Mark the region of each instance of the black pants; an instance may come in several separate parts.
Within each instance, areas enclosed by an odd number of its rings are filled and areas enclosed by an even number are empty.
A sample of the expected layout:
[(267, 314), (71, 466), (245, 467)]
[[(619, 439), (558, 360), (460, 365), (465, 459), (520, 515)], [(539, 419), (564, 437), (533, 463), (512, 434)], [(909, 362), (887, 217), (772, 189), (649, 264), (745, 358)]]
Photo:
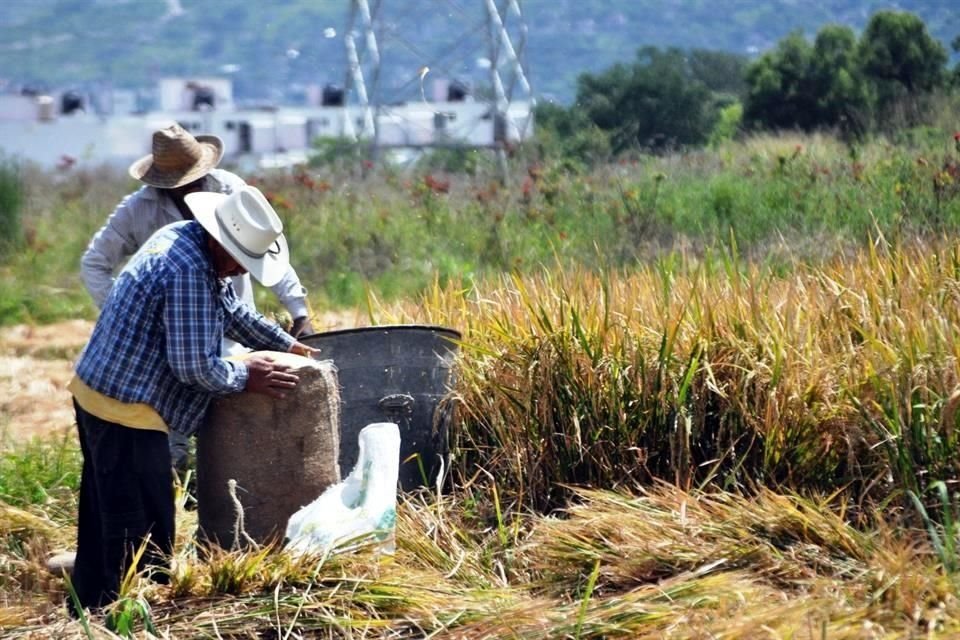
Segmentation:
[(99, 608), (115, 600), (123, 577), (145, 539), (150, 540), (137, 566), (138, 571), (151, 567), (162, 569), (153, 574), (154, 579), (164, 583), (169, 576), (162, 570), (168, 568), (175, 534), (175, 511), (170, 453), (167, 435), (163, 432), (131, 428), (102, 420), (88, 413), (74, 401), (83, 461), (79, 500), (77, 554), (71, 578), (82, 608)]

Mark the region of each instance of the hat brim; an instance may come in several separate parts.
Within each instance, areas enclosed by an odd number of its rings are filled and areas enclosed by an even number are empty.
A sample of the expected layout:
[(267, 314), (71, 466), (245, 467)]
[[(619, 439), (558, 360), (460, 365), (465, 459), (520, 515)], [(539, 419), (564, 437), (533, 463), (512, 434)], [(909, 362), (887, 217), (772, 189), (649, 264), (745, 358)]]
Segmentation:
[(196, 163), (185, 172), (168, 172), (157, 169), (153, 162), (153, 153), (149, 154), (133, 162), (127, 170), (130, 176), (148, 185), (160, 188), (175, 188), (192, 182), (206, 175), (218, 165), (223, 156), (224, 150), (222, 139), (214, 135), (199, 135), (195, 137), (201, 148), (201, 156)]
[(216, 207), (229, 196), (220, 193), (196, 192), (185, 196), (185, 201), (196, 219), (203, 227), (250, 275), (264, 286), (271, 287), (280, 281), (289, 268), (289, 249), (283, 233), (278, 237), (277, 242), (279, 249), (276, 253), (268, 253), (259, 258), (249, 255), (225, 232), (216, 215)]

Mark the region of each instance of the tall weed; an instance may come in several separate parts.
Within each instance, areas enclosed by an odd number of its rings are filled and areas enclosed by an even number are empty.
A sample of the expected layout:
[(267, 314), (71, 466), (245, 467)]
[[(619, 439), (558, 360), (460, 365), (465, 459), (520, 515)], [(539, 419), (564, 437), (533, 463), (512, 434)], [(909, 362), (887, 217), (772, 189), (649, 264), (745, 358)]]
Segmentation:
[(0, 235), (0, 259), (5, 259), (20, 246), (22, 239), (22, 223), (21, 219), (24, 202), (24, 190), (18, 165), (13, 161), (0, 156), (0, 227), (3, 231)]

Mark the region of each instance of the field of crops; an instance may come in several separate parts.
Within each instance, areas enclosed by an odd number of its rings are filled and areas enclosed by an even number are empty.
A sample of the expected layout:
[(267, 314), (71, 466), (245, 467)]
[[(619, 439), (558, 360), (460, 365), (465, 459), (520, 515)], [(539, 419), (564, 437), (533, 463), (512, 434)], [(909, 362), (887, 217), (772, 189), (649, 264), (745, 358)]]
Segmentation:
[[(192, 539), (196, 513), (181, 508), (171, 585), (160, 586), (131, 574), (110, 617), (71, 622), (62, 606), (66, 586), (43, 568), (48, 553), (73, 544), (79, 453), (69, 424), (51, 425), (49, 437), (27, 440), (9, 404), (0, 404), (0, 629), (4, 637), (415, 638), (888, 638), (949, 636), (960, 632), (958, 588), (960, 345), (960, 152), (952, 133), (925, 130), (908, 139), (847, 147), (827, 137), (761, 137), (694, 154), (632, 158), (590, 169), (516, 156), (505, 185), (480, 158), (471, 174), (377, 168), (345, 167), (253, 176), (284, 218), (296, 265), (318, 314), (339, 312), (353, 324), (416, 322), (454, 327), (463, 334), (455, 388), (446, 401), (454, 410), (452, 467), (444, 491), (403, 496), (397, 518), (397, 554), (386, 557), (373, 549), (297, 559), (271, 548), (198, 555)], [(37, 325), (95, 316), (75, 268), (86, 241), (131, 183), (106, 170), (41, 174), (22, 168), (17, 230), (0, 262), (0, 325)], [(38, 359), (70, 360), (76, 343), (31, 352)], [(278, 308), (267, 291), (257, 301), (270, 314)]]

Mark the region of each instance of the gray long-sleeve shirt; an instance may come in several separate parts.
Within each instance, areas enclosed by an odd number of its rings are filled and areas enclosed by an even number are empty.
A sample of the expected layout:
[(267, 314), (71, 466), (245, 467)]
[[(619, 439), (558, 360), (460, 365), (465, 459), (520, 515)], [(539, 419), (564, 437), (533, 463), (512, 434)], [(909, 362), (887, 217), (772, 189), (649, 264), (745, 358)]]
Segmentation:
[[(114, 275), (153, 233), (165, 225), (183, 220), (183, 216), (171, 198), (155, 187), (144, 187), (124, 198), (109, 217), (103, 227), (95, 234), (81, 259), (81, 276), (97, 307), (101, 308), (113, 284)], [(291, 265), (281, 281), (270, 288), (294, 318), (308, 315), (305, 290)], [(213, 169), (206, 178), (205, 191), (229, 194), (245, 184), (241, 178), (225, 170)], [(249, 274), (232, 278), (233, 286), (240, 300), (254, 307), (253, 291)]]

